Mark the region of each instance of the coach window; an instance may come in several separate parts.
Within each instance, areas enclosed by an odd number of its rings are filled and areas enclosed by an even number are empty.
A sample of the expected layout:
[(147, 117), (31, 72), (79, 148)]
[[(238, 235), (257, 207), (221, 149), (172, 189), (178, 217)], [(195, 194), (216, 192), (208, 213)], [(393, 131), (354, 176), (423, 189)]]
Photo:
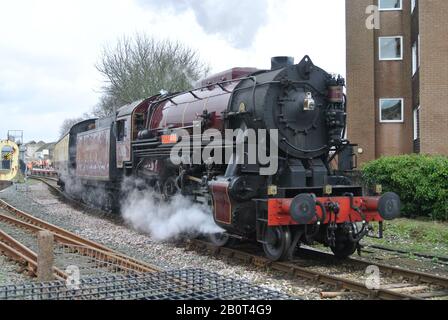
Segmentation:
[(380, 107), (380, 123), (403, 123), (404, 121), (403, 115), (404, 111), (404, 100), (400, 98), (401, 99), (392, 99), (380, 99), (379, 105)]
[(126, 121), (124, 120), (122, 120), (117, 122), (117, 141), (124, 141), (124, 140), (126, 136), (126, 129), (125, 131), (126, 125), (125, 126)]
[(402, 0), (379, 0), (379, 8), (382, 12), (383, 11), (402, 10)]
[(403, 56), (403, 37), (399, 36), (394, 37), (379, 37), (379, 60), (402, 60)]
[(7, 146), (4, 146), (1, 151), (1, 155), (0, 170), (11, 170), (12, 151), (13, 151), (11, 147)]

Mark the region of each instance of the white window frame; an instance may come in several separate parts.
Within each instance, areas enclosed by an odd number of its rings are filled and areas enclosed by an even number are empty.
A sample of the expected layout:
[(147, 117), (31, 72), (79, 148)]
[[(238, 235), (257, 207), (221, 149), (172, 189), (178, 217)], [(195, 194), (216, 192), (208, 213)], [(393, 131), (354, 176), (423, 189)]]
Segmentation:
[(414, 11), (416, 7), (416, 0), (411, 0), (411, 14), (415, 12)]
[[(404, 48), (403, 47), (404, 42), (403, 40), (403, 36), (385, 36), (383, 37), (379, 37), (378, 40), (378, 46), (379, 60), (382, 61), (402, 61), (403, 59)], [(398, 58), (382, 58), (381, 55), (381, 40), (384, 39), (396, 39), (399, 38), (400, 40), (400, 57)]]
[(419, 44), (417, 39), (412, 46), (412, 76), (414, 76), (417, 72), (419, 68), (419, 62), (418, 51)]
[(418, 53), (417, 51), (418, 57), (418, 68), (420, 68), (421, 64), (421, 38), (419, 33), (417, 39)]
[(378, 3), (379, 12), (380, 11), (402, 11), (403, 9), (403, 0), (400, 0), (400, 7), (398, 8), (382, 8), (381, 5), (381, 0), (379, 0)]
[[(404, 123), (404, 98), (383, 98), (379, 99), (379, 119), (380, 123)], [(400, 100), (401, 102), (401, 119), (399, 120), (383, 120), (382, 117), (382, 102), (388, 100)]]
[(418, 125), (419, 125), (418, 117), (419, 115), (420, 109), (421, 109), (419, 105), (417, 108), (413, 110), (413, 125), (414, 137), (413, 141), (417, 141), (420, 138)]

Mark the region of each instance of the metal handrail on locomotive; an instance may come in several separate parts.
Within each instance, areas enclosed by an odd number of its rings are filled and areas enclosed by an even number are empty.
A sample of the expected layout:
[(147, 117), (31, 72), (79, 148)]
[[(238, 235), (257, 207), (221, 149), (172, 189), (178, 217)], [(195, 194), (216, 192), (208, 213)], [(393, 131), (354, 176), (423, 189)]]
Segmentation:
[[(367, 195), (360, 186), (353, 183), (350, 175), (356, 165), (353, 145), (345, 139), (347, 108), (344, 92), (345, 80), (339, 76), (332, 75), (314, 65), (309, 56), (305, 56), (297, 65), (288, 57), (272, 57), (272, 69), (237, 68), (212, 76), (202, 81), (197, 89), (173, 94), (161, 94), (121, 107), (113, 117), (106, 119), (92, 119), (76, 124), (57, 145), (55, 151), (55, 164), (62, 185), (75, 182), (83, 184), (83, 190), (102, 188), (107, 191), (100, 204), (107, 209), (118, 205), (121, 182), (127, 177), (133, 177), (161, 193), (166, 200), (179, 193), (208, 205), (215, 221), (226, 232), (208, 236), (216, 246), (224, 246), (236, 239), (259, 242), (263, 247), (266, 256), (273, 260), (287, 260), (301, 244), (321, 243), (331, 248), (336, 256), (344, 258), (353, 254), (359, 246), (359, 241), (370, 232), (372, 223), (397, 218), (400, 213), (400, 198), (393, 193)], [(274, 143), (267, 138), (267, 152), (277, 148), (278, 169), (272, 174), (261, 175), (260, 171), (266, 165), (256, 155), (254, 163), (249, 163), (247, 135), (240, 141), (245, 147), (244, 159), (236, 162), (238, 137), (230, 142), (230, 162), (217, 163), (202, 159), (199, 163), (189, 161), (207, 148), (206, 139), (197, 138), (211, 129), (224, 135), (227, 130), (263, 130), (269, 134), (275, 129), (279, 139)], [(190, 142), (186, 161), (172, 161), (172, 151), (180, 141)], [(99, 201), (94, 192), (85, 192), (81, 196), (87, 201)], [(229, 150), (229, 144), (215, 141), (215, 147)]]

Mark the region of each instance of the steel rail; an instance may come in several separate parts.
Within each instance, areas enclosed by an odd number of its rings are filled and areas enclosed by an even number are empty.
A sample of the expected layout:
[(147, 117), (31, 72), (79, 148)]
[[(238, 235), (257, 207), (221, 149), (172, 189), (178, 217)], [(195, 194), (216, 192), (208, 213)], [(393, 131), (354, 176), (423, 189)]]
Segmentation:
[[(299, 266), (293, 262), (273, 262), (262, 256), (245, 252), (240, 250), (224, 247), (216, 247), (212, 244), (198, 239), (190, 240), (187, 249), (196, 248), (207, 251), (215, 256), (221, 256), (231, 258), (255, 265), (266, 269), (279, 271), (296, 277), (303, 278), (325, 284), (334, 286), (339, 290), (351, 290), (349, 291), (360, 293), (369, 297), (384, 300), (425, 300), (417, 295), (407, 294), (396, 292), (390, 289), (383, 288), (377, 289), (370, 289), (363, 283), (358, 282), (340, 277), (327, 274)], [(386, 266), (365, 262), (369, 265), (377, 266), (381, 269), (383, 267), (388, 270), (398, 272), (402, 275), (406, 275), (412, 280), (445, 286), (447, 279), (427, 274)], [(436, 282), (439, 280), (443, 282)]]
[(120, 253), (105, 246), (79, 236), (71, 232), (46, 222), (22, 211), (14, 207), (3, 200), (0, 199), (0, 207), (15, 215), (18, 219), (2, 214), (0, 214), (0, 221), (2, 221), (16, 226), (20, 228), (29, 230), (35, 233), (42, 231), (49, 231), (53, 233), (57, 242), (69, 245), (76, 246), (81, 254), (85, 254), (94, 258), (102, 257), (102, 259), (117, 265), (124, 270), (129, 269), (140, 272), (158, 272), (160, 269), (146, 263)]
[(387, 246), (375, 245), (374, 245), (367, 244), (362, 247), (369, 249), (374, 249), (376, 250), (389, 252), (401, 254), (406, 255), (412, 255), (416, 257), (432, 260), (436, 259), (436, 260), (444, 262), (448, 262), (448, 256), (444, 256), (434, 255), (426, 253), (415, 252), (411, 251), (394, 248), (388, 247)]
[[(20, 263), (24, 263), (28, 265), (28, 270), (37, 276), (38, 261), (38, 257), (36, 253), (6, 233), (0, 230), (0, 251), (4, 252), (7, 256), (16, 261)], [(64, 280), (68, 278), (68, 275), (56, 267), (53, 267), (53, 271), (54, 275), (57, 280)]]
[[(316, 281), (335, 286), (340, 289), (346, 289), (366, 295), (370, 297), (388, 300), (424, 300), (415, 296), (392, 291), (394, 290), (384, 289), (375, 290), (366, 288), (365, 284), (335, 276), (333, 276), (304, 268), (293, 263), (277, 262), (273, 262), (265, 257), (226, 247), (219, 248), (210, 243), (200, 240), (194, 239), (186, 246), (195, 246), (200, 249), (205, 249), (215, 255), (221, 255), (236, 259), (262, 267), (284, 272), (300, 277)], [(352, 258), (346, 261), (356, 264), (367, 266), (377, 266), (383, 273), (390, 274), (399, 275), (417, 282), (437, 285), (446, 288), (448, 287), (448, 279), (443, 277), (399, 268), (358, 259)], [(41, 178), (36, 178), (55, 190), (69, 200), (73, 201), (53, 185)], [(328, 258), (334, 259), (333, 255), (321, 251), (309, 250), (313, 254)]]
[[(64, 236), (57, 233), (54, 233), (55, 240), (60, 243), (71, 246), (72, 248), (76, 248), (76, 251), (83, 255), (117, 265), (121, 270), (127, 271), (132, 270), (140, 272), (155, 272), (160, 270), (148, 265), (138, 264), (132, 261), (133, 259), (129, 257), (118, 255), (111, 251), (107, 251), (86, 245), (82, 242), (75, 239)], [(20, 228), (29, 230), (35, 234), (41, 231), (52, 231), (47, 229), (25, 222), (3, 214), (0, 214), (0, 221), (13, 225)]]
[[(360, 259), (358, 258), (352, 257), (344, 261), (351, 263), (361, 265), (366, 267), (371, 266), (375, 266), (379, 268), (382, 273), (398, 275), (411, 280), (418, 282), (426, 283), (441, 286), (448, 289), (448, 278), (440, 276), (422, 272), (410, 270), (370, 261)], [(300, 252), (319, 258), (329, 259), (333, 260), (335, 259), (334, 255), (316, 249), (300, 248)]]

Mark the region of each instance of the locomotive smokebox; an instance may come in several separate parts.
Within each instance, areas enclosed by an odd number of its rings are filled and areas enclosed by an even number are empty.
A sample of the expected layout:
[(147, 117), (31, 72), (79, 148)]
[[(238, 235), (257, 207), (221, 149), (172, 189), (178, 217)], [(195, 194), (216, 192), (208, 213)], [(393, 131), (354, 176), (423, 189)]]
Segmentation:
[(294, 65), (294, 59), (293, 57), (285, 56), (280, 56), (276, 57), (272, 57), (271, 60), (271, 70), (275, 70), (290, 66)]

